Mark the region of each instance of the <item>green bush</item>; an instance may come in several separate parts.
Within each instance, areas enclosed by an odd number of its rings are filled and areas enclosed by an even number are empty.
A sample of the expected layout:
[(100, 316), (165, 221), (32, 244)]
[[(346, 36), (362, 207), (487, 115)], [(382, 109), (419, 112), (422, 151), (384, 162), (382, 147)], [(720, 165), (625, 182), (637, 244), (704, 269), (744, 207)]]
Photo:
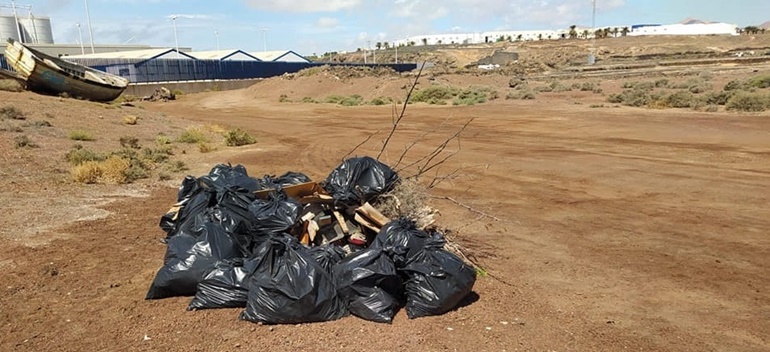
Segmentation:
[(189, 169), (183, 161), (174, 161), (169, 167), (169, 171), (176, 173), (176, 172), (180, 172), (189, 170)]
[(347, 106), (358, 106), (362, 104), (363, 102), (363, 97), (359, 95), (355, 94), (345, 98), (339, 102), (340, 105)]
[(487, 92), (481, 89), (467, 89), (459, 93), (453, 101), (453, 105), (472, 105), (485, 103), (487, 100)]
[(729, 91), (715, 92), (710, 92), (702, 96), (701, 99), (705, 104), (710, 105), (726, 105), (727, 101), (735, 94), (735, 90), (727, 90)]
[(510, 92), (506, 95), (506, 99), (509, 100), (519, 99), (522, 100), (532, 100), (536, 98), (536, 92), (528, 88)]
[(74, 130), (69, 133), (69, 139), (79, 141), (94, 141), (96, 138), (90, 132), (83, 130), (81, 130), (77, 129), (79, 130)]
[(155, 140), (155, 143), (160, 146), (168, 145), (172, 143), (171, 139), (167, 136), (161, 134), (157, 136)]
[(758, 89), (770, 88), (770, 75), (767, 75), (763, 76), (759, 76), (753, 77), (747, 80), (746, 85), (751, 88), (760, 88)]
[(761, 112), (770, 109), (770, 94), (762, 93), (742, 92), (738, 92), (728, 100), (726, 104), (726, 109), (732, 111), (755, 112)]
[(149, 161), (153, 163), (163, 163), (167, 161), (173, 154), (173, 149), (169, 146), (163, 146), (156, 148), (147, 148), (142, 150), (143, 156), (144, 159)]
[(665, 99), (665, 105), (669, 107), (676, 108), (687, 108), (694, 107), (698, 101), (693, 94), (687, 91), (678, 91), (669, 95)]
[(627, 106), (640, 107), (647, 106), (658, 99), (659, 97), (646, 88), (639, 88), (637, 85), (637, 88), (624, 90), (624, 91), (618, 94), (611, 94), (608, 98), (608, 102), (622, 104)]
[(72, 147), (72, 149), (65, 154), (65, 159), (71, 164), (75, 166), (82, 164), (89, 161), (102, 161), (106, 159), (106, 156), (102, 154), (94, 152), (89, 149), (85, 148), (81, 144), (77, 144)]
[(205, 133), (201, 128), (189, 128), (183, 132), (177, 139), (178, 142), (183, 143), (192, 144), (196, 144), (202, 142), (207, 142), (208, 138)]
[(279, 101), (280, 103), (291, 102), (291, 101), (286, 94), (281, 94), (279, 98)]
[(410, 102), (422, 102), (430, 104), (439, 104), (439, 102), (445, 102), (453, 98), (459, 94), (459, 90), (453, 87), (437, 85), (435, 85), (415, 91), (410, 98)]
[(372, 99), (372, 100), (367, 103), (370, 105), (376, 105), (374, 106), (387, 105), (393, 103), (393, 99), (389, 97), (377, 97)]
[(239, 128), (229, 131), (224, 134), (226, 146), (240, 146), (252, 144), (256, 143), (256, 139), (247, 132)]
[(659, 79), (654, 82), (654, 87), (659, 88), (665, 88), (669, 87), (669, 80), (664, 78), (663, 79)]

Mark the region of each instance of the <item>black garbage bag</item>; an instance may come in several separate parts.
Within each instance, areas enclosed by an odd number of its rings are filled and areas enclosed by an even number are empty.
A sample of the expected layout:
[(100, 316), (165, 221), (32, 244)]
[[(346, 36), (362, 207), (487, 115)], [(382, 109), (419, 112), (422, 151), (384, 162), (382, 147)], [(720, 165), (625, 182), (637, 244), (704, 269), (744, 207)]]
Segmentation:
[(238, 243), (243, 253), (250, 253), (259, 243), (263, 242), (265, 238), (254, 234), (252, 230), (257, 221), (256, 217), (249, 210), (252, 203), (257, 199), (254, 193), (243, 192), (239, 190), (226, 189), (217, 195), (218, 201), (217, 205), (213, 207), (212, 212), (214, 219), (220, 223), (223, 227)]
[(251, 230), (255, 235), (264, 236), (285, 232), (297, 223), (302, 207), (300, 203), (293, 199), (286, 196), (285, 192), (281, 191), (271, 192), (267, 200), (258, 199), (251, 203), (249, 210), (254, 219), (254, 223)]
[(290, 186), (304, 183), (311, 182), (311, 178), (302, 173), (290, 171), (276, 178), (274, 175), (265, 175), (262, 179), (258, 180), (260, 190), (269, 189), (281, 189)]
[(242, 308), (246, 307), (248, 292), (247, 277), (253, 271), (257, 261), (253, 259), (235, 258), (237, 259), (225, 260), (216, 262), (207, 272), (200, 283), (198, 284), (195, 296), (189, 305), (188, 310), (210, 309), (221, 308)]
[(371, 245), (370, 248), (384, 248), (399, 269), (403, 267), (406, 263), (422, 250), (426, 241), (430, 236), (425, 232), (418, 229), (413, 221), (405, 218), (400, 218), (390, 222), (383, 226)]
[(251, 192), (259, 190), (257, 179), (249, 177), (245, 167), (241, 165), (232, 166), (230, 165), (219, 164), (212, 168), (209, 174), (198, 179), (208, 187), (218, 190), (229, 188), (239, 188)]
[(237, 243), (218, 223), (206, 222), (193, 231), (182, 231), (169, 238), (163, 267), (158, 272), (147, 294), (146, 299), (157, 299), (176, 296), (189, 296), (195, 294), (197, 285), (202, 279), (205, 272), (218, 260), (236, 258), (242, 256)]
[(406, 296), (406, 307), (407, 316), (411, 319), (419, 317), (443, 314), (455, 308), (471, 291), (476, 279), (476, 272), (474, 268), (455, 255), (443, 249), (445, 242), (444, 237), (437, 233), (426, 241), (424, 249), (415, 255), (402, 270), (408, 278), (405, 284)]
[(323, 186), (335, 200), (347, 204), (362, 204), (370, 200), (376, 196), (390, 191), (398, 180), (398, 174), (388, 166), (370, 157), (360, 157), (358, 158), (351, 158), (346, 160), (329, 174)]
[(166, 241), (177, 233), (182, 232), (190, 232), (201, 225), (201, 219), (205, 218), (204, 214), (211, 205), (215, 202), (213, 193), (208, 189), (200, 188), (196, 188), (193, 193), (177, 204), (181, 207), (176, 213), (169, 212), (161, 217), (160, 226), (167, 234)]
[(402, 282), (393, 263), (387, 255), (380, 249), (365, 249), (346, 258), (334, 267), (334, 278), (338, 296), (345, 304), (350, 313), (366, 320), (385, 323), (390, 323), (396, 313), (399, 306), (399, 298), (402, 294)]
[(341, 247), (333, 244), (324, 244), (326, 245), (316, 246), (309, 249), (308, 252), (325, 271), (331, 275), (334, 266), (346, 257), (346, 254)]
[(256, 322), (271, 324), (294, 324), (335, 320), (347, 314), (344, 306), (337, 296), (331, 276), (322, 269), (309, 254), (306, 247), (298, 243), (296, 239), (287, 235), (275, 235), (256, 249), (255, 257), (259, 258), (254, 271), (249, 279), (249, 289), (247, 306), (241, 315), (241, 319)]

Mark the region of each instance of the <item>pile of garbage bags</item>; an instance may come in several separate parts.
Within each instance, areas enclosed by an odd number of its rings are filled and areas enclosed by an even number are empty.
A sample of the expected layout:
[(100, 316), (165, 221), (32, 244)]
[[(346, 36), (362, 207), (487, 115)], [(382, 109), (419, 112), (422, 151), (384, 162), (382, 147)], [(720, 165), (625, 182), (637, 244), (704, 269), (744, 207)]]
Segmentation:
[(378, 197), (392, 189), (399, 180), (397, 173), (385, 164), (368, 157), (346, 159), (321, 183), (312, 182), (305, 174), (291, 172), (278, 176), (250, 177), (243, 166), (217, 165), (206, 176), (185, 178), (180, 186), (176, 204), (160, 219), (160, 227), (168, 234), (164, 240), (167, 246), (164, 262), (151, 285), (145, 299), (158, 299), (177, 296), (194, 296), (187, 309), (244, 308), (240, 319), (267, 324), (292, 324), (335, 320), (351, 314), (370, 321), (389, 323), (402, 306), (410, 318), (443, 314), (455, 308), (471, 291), (476, 278), (475, 269), (444, 248), (445, 241), (441, 233), (435, 230), (423, 231), (408, 219), (389, 219), (377, 211)]

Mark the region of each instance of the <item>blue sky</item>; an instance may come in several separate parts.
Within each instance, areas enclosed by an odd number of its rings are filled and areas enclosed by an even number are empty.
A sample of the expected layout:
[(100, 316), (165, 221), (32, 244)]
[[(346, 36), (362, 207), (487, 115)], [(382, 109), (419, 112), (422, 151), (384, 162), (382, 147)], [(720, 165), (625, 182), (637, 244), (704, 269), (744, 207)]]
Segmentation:
[[(454, 32), (478, 32), (496, 30), (550, 29), (565, 28), (572, 24), (591, 26), (591, 0), (316, 0), (88, 0), (95, 43), (132, 43), (174, 47), (173, 25), (169, 15), (178, 15), (176, 25), (180, 46), (201, 50), (217, 49), (217, 31), (220, 48), (260, 51), (266, 43), (268, 50), (293, 50), (301, 54), (322, 53), (328, 51), (351, 50), (381, 41), (391, 41), (412, 35)], [(641, 23), (676, 23), (688, 17), (736, 24), (742, 26), (759, 24), (770, 20), (770, 0), (734, 0), (729, 2), (710, 0), (597, 0), (597, 26), (617, 26)], [(84, 42), (89, 42), (84, 0), (16, 0), (16, 5), (31, 5), (35, 15), (51, 16), (56, 43), (78, 43), (77, 21), (82, 24)], [(7, 14), (11, 10), (2, 6), (0, 12)], [(10, 4), (10, 0), (0, 0), (0, 5)]]

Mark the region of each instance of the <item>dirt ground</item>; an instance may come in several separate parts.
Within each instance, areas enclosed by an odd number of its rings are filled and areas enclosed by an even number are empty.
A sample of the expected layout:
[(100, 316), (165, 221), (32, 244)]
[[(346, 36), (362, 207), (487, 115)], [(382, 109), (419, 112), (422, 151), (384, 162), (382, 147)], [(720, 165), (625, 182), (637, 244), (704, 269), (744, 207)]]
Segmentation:
[[(175, 157), (185, 161), (193, 175), (200, 175), (219, 162), (242, 163), (255, 176), (301, 170), (317, 181), (323, 179), (353, 147), (373, 133), (380, 131), (354, 154), (376, 155), (391, 124), (391, 106), (342, 107), (328, 104), (276, 103), (281, 92), (305, 89), (292, 80), (272, 81), (245, 90), (188, 95), (176, 102), (143, 104), (141, 108), (120, 108), (24, 93), (0, 93), (0, 100), (53, 122), (52, 128), (24, 127), (42, 147), (28, 150), (8, 147), (17, 134), (0, 131), (4, 225), (0, 261), (0, 351), (178, 350), (183, 351), (470, 351), (584, 351), (588, 350), (705, 351), (767, 351), (770, 347), (770, 294), (767, 276), (770, 264), (770, 114), (704, 113), (680, 109), (591, 108), (605, 98), (587, 91), (538, 96), (532, 101), (504, 100), (468, 107), (411, 105), (382, 160), (394, 165), (406, 146), (425, 132), (431, 132), (406, 155), (408, 162), (426, 154), (469, 119), (475, 119), (452, 149), (460, 152), (429, 179), (457, 173), (434, 189), (433, 205), (441, 210), (440, 220), (491, 275), (479, 278), (474, 289), (479, 299), (443, 316), (409, 320), (402, 310), (391, 325), (374, 324), (352, 317), (333, 322), (284, 326), (263, 326), (237, 320), (240, 309), (187, 312), (188, 297), (145, 302), (144, 297), (166, 251), (157, 221), (175, 199), (175, 187), (186, 172), (172, 173), (172, 181), (145, 180), (131, 185), (78, 185), (69, 181), (63, 155), (70, 146), (67, 129), (90, 127), (105, 148), (115, 145), (118, 136), (131, 134), (148, 144), (159, 131), (172, 135), (191, 125), (242, 126), (258, 139), (255, 145), (201, 154), (194, 147), (178, 146)], [(118, 120), (127, 113), (141, 116), (137, 126), (124, 126)], [(450, 197), (472, 208), (473, 212), (441, 197)], [(353, 88), (369, 87), (364, 78)]]

